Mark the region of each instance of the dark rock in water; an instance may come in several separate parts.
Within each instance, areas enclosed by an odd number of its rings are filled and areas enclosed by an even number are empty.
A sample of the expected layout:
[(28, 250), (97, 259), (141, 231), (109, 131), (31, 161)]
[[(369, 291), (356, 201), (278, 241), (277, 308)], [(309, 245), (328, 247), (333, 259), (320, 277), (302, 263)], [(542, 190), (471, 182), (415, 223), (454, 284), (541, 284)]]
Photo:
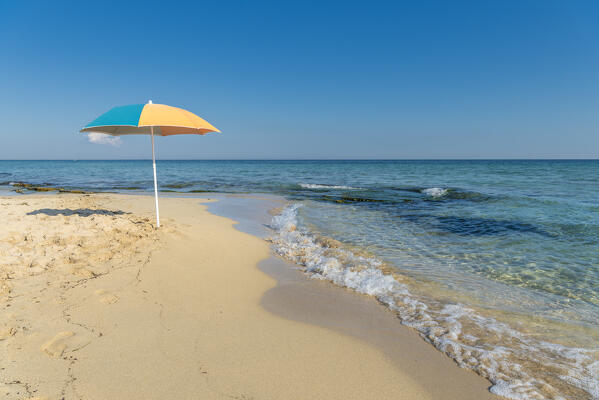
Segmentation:
[(368, 198), (358, 197), (354, 197), (344, 196), (340, 199), (337, 199), (336, 202), (341, 203), (362, 202), (384, 202), (384, 200)]
[(28, 188), (33, 186), (33, 185), (21, 182), (14, 182), (10, 184), (14, 187), (19, 187)]
[(66, 189), (59, 188), (58, 191), (62, 193), (66, 193), (83, 194), (87, 194), (90, 192), (80, 190), (76, 190)]
[(80, 190), (60, 188), (61, 187), (43, 186), (34, 186), (36, 185), (20, 182), (15, 182), (10, 184), (17, 189), (13, 190), (18, 193), (25, 193), (25, 191), (46, 192), (57, 191), (61, 193), (65, 193), (86, 194), (90, 192)]
[(371, 202), (376, 203), (385, 202), (385, 200), (362, 197), (344, 196), (340, 197), (328, 196), (321, 196), (313, 198), (316, 200), (345, 204), (360, 202)]
[(166, 184), (162, 186), (173, 189), (179, 189), (188, 187), (193, 186), (193, 183), (185, 182), (181, 183), (176, 183)]

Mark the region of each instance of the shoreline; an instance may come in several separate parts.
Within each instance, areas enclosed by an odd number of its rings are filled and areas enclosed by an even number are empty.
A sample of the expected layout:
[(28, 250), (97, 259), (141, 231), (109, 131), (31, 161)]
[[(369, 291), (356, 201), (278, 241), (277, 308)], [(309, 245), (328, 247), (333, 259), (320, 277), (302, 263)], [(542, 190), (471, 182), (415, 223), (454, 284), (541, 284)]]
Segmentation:
[(293, 271), (294, 265), (274, 256), (261, 262), (258, 268), (277, 280), (277, 286), (268, 290), (262, 298), (261, 305), (271, 313), (289, 319), (325, 328), (356, 339), (380, 350), (391, 363), (424, 387), (432, 399), (504, 399), (489, 392), (490, 382), (472, 371), (461, 368), (450, 358), (422, 339), (415, 330), (403, 325), (392, 312), (374, 298), (339, 287), (330, 282), (310, 279), (298, 271)]
[[(314, 305), (300, 304), (299, 297), (283, 310), (290, 312), (283, 318), (271, 312), (291, 291), (287, 285), (281, 298), (281, 285), (258, 268), (258, 264), (274, 259), (267, 242), (234, 228), (235, 221), (209, 213), (204, 199), (161, 198), (164, 226), (157, 232), (150, 231), (154, 199), (146, 196), (99, 194), (88, 195), (60, 194), (50, 196), (36, 195), (2, 197), (2, 214), (22, 222), (11, 228), (16, 231), (25, 225), (44, 238), (51, 225), (74, 225), (73, 237), (95, 239), (96, 230), (108, 230), (106, 238), (110, 244), (114, 225), (125, 224), (131, 235), (139, 235), (144, 245), (131, 251), (131, 257), (140, 257), (146, 249), (152, 249), (150, 259), (131, 264), (124, 250), (98, 261), (98, 271), (78, 267), (76, 259), (69, 271), (38, 271), (36, 275), (14, 278), (4, 309), (3, 325), (17, 320), (0, 343), (6, 365), (4, 388), (9, 390), (7, 398), (159, 398), (196, 395), (211, 398), (442, 398), (453, 392), (440, 384), (446, 381), (456, 387), (456, 399), (500, 398), (489, 394), (485, 380), (455, 365), (435, 369), (425, 352), (446, 358), (414, 334), (412, 343), (423, 349), (412, 353), (422, 370), (442, 372), (445, 381), (433, 373), (420, 376), (429, 380), (424, 383), (407, 371), (406, 358), (394, 360), (384, 349), (353, 335), (299, 319), (297, 312), (310, 314)], [(100, 243), (83, 244), (77, 246), (93, 255)], [(140, 244), (123, 235), (124, 249)], [(356, 302), (371, 301), (347, 292)], [(36, 279), (42, 287), (23, 284)], [(15, 206), (19, 203), (28, 203), (21, 212)], [(345, 316), (356, 325), (355, 315)], [(327, 293), (344, 289), (329, 287)], [(76, 279), (72, 279), (73, 271), (80, 272)], [(320, 284), (311, 280), (308, 286)]]
[[(311, 279), (296, 265), (275, 254), (271, 248), (271, 255), (257, 264), (260, 270), (276, 280), (276, 286), (267, 290), (260, 301), (263, 308), (280, 317), (325, 328), (356, 339), (380, 350), (398, 368), (424, 387), (433, 399), (500, 399), (504, 398), (488, 391), (492, 383), (472, 371), (461, 368), (451, 359), (428, 343), (413, 329), (403, 326), (395, 314), (373, 297), (336, 285), (326, 280)], [(219, 194), (216, 202), (207, 203), (208, 211), (235, 220), (234, 228), (264, 239), (273, 233), (265, 227), (270, 224), (273, 209), (283, 207), (288, 201), (283, 198), (271, 196)], [(240, 204), (244, 202), (260, 212), (249, 215), (248, 211), (240, 208)]]

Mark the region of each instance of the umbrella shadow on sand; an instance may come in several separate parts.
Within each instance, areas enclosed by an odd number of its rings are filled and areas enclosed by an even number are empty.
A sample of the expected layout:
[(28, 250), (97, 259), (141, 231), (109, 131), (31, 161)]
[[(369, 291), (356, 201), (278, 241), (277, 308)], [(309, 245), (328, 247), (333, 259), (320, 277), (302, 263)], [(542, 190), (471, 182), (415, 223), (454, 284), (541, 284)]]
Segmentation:
[(103, 209), (91, 209), (87, 208), (73, 209), (49, 209), (40, 209), (27, 213), (27, 215), (37, 215), (42, 214), (50, 216), (56, 216), (60, 215), (69, 216), (78, 215), (76, 216), (86, 217), (94, 215), (119, 215), (130, 214), (130, 212), (125, 212), (119, 210), (115, 211)]

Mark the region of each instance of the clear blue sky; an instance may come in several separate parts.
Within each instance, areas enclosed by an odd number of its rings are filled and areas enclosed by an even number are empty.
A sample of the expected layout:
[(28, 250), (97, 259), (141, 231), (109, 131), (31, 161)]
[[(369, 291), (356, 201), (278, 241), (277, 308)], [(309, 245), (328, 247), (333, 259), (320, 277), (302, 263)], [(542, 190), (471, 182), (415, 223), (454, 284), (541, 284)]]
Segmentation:
[(124, 137), (119, 146), (90, 143), (85, 135), (77, 133), (80, 127), (114, 106), (148, 101), (188, 108), (222, 130), (222, 135), (158, 138), (157, 156), (164, 159), (243, 158), (599, 158), (599, 1), (518, 1), (294, 2), (126, 2), (88, 1), (66, 2), (0, 1), (0, 114), (2, 134), (0, 159), (76, 159), (147, 158), (151, 154), (148, 136)]

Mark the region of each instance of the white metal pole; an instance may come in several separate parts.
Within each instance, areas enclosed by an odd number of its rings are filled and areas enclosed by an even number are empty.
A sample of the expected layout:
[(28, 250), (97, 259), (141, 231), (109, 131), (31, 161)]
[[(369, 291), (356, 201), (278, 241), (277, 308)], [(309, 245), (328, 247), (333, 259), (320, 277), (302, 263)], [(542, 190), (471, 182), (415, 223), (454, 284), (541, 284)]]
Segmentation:
[(157, 185), (156, 164), (155, 160), (154, 143), (154, 128), (152, 125), (151, 130), (152, 154), (153, 168), (154, 183), (155, 201), (156, 216), (157, 226), (159, 229), (160, 225), (159, 216), (158, 195)]

